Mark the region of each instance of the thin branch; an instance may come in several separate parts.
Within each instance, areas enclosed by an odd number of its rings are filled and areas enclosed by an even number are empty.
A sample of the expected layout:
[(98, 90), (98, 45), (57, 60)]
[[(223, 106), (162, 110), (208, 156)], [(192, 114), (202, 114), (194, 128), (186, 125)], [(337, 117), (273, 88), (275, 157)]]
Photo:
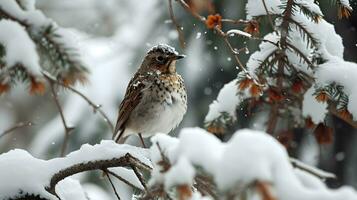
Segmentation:
[(108, 169), (103, 170), (105, 171), (109, 174), (113, 176), (124, 183), (134, 188), (141, 190), (142, 189), (138, 187), (131, 183), (127, 180), (120, 176), (114, 172), (113, 172)]
[[(284, 11), (283, 20), (281, 26), (281, 36), (280, 40), (281, 50), (284, 55), (285, 55), (287, 47), (287, 41), (289, 24), (288, 18), (289, 20), (291, 17), (293, 4), (294, 0), (288, 0), (286, 10)], [(271, 112), (269, 116), (267, 131), (269, 134), (273, 135), (279, 118), (279, 113), (280, 105), (277, 101), (273, 103)], [(277, 87), (277, 91), (282, 94), (283, 85), (284, 67), (285, 65), (284, 60), (280, 59), (278, 63), (278, 70)]]
[(312, 69), (314, 66), (308, 58), (296, 47), (288, 42), (286, 43), (287, 47), (288, 47), (292, 50), (302, 58), (303, 58), (304, 62), (308, 64)]
[(195, 180), (194, 186), (201, 194), (206, 195), (210, 195), (213, 199), (217, 200), (219, 199), (216, 193), (217, 192), (213, 190), (215, 189), (212, 178), (210, 177), (205, 176), (201, 175), (197, 175), (194, 180)]
[(130, 166), (139, 180), (143, 187), (144, 187), (145, 191), (148, 191), (147, 186), (144, 179), (140, 173), (135, 165), (130, 165)]
[(59, 102), (57, 94), (54, 87), (54, 83), (53, 80), (52, 80), (46, 76), (45, 76), (47, 79), (49, 83), (53, 99), (55, 103), (61, 118), (63, 126), (64, 126), (65, 133), (60, 155), (62, 157), (65, 155), (66, 149), (68, 145), (69, 140), (69, 136), (71, 132), (72, 130), (73, 132), (74, 127), (69, 127), (66, 122), (62, 107), (61, 106)]
[(114, 130), (114, 126), (105, 112), (101, 109), (101, 105), (96, 104), (87, 97), (82, 93), (76, 89), (61, 82), (55, 79), (46, 73), (43, 73), (44, 76), (48, 79), (49, 79), (55, 83), (62, 86), (63, 87), (68, 89), (74, 93), (78, 95), (83, 99), (93, 108), (93, 112), (95, 113), (97, 112), (102, 116), (104, 120), (107, 124), (111, 131), (112, 133)]
[(130, 167), (134, 166), (139, 169), (144, 170), (151, 170), (151, 167), (147, 165), (131, 155), (132, 154), (128, 153), (126, 155), (119, 158), (115, 158), (108, 160), (98, 160), (92, 161), (85, 163), (81, 163), (70, 166), (54, 174), (49, 182), (49, 186), (45, 188), (48, 192), (55, 195), (55, 188), (58, 182), (59, 182), (67, 177), (71, 176), (78, 173), (87, 171), (96, 170), (101, 170), (113, 167)]
[(118, 193), (117, 192), (117, 191), (109, 175), (107, 170), (103, 170), (104, 173), (108, 179), (112, 188), (113, 188), (113, 190), (118, 200), (120, 200), (121, 199)]
[(172, 0), (169, 0), (169, 11), (170, 17), (172, 21), (176, 28), (178, 34), (180, 46), (183, 48), (185, 48), (186, 44), (184, 39), (184, 35), (182, 30), (182, 26), (180, 25), (179, 24), (176, 19), (174, 15), (172, 3)]
[(322, 170), (316, 168), (308, 165), (296, 159), (292, 158), (290, 158), (290, 162), (292, 165), (294, 167), (306, 172), (315, 176), (321, 179), (336, 179), (336, 175), (332, 173), (326, 172)]
[(26, 127), (29, 127), (35, 125), (31, 122), (20, 122), (11, 127), (6, 130), (0, 134), (0, 138), (14, 131), (14, 130)]
[(262, 0), (263, 5), (269, 20), (270, 26), (271, 24), (272, 30), (276, 31), (275, 30), (275, 29), (272, 18), (268, 10), (265, 0)]
[[(220, 36), (223, 38), (226, 45), (230, 50), (239, 66), (242, 71), (247, 72), (247, 71), (244, 66), (235, 52), (235, 51), (228, 39), (228, 37), (220, 28), (216, 26), (214, 29), (218, 34)], [(200, 21), (205, 24), (206, 20), (206, 18), (200, 15), (196, 12), (194, 12), (184, 0), (177, 0), (181, 5), (183, 8)]]
[(232, 19), (222, 19), (221, 22), (224, 22), (234, 24), (248, 24), (251, 22), (248, 20), (244, 20), (240, 19), (236, 20)]

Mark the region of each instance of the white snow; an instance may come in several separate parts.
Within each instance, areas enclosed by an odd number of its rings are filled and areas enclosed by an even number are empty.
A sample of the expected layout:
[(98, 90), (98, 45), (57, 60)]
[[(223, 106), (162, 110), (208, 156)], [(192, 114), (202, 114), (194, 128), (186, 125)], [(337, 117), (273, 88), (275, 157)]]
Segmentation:
[(347, 7), (352, 10), (352, 6), (351, 8), (349, 0), (339, 0), (343, 6)]
[[(25, 193), (32, 193), (41, 195), (41, 197), (52, 199), (57, 199), (45, 190), (45, 187), (49, 186), (49, 182), (52, 176), (61, 170), (79, 163), (86, 163), (90, 161), (102, 160), (104, 159), (108, 160), (121, 157), (128, 153), (138, 159), (143, 163), (151, 167), (151, 163), (148, 158), (148, 152), (144, 149), (128, 145), (119, 145), (112, 141), (107, 141), (103, 140), (101, 143), (93, 146), (87, 144), (83, 145), (80, 149), (69, 154), (63, 158), (57, 158), (46, 161), (34, 158), (26, 151), (18, 149), (10, 151), (1, 155), (0, 158), (0, 163), (3, 163), (0, 167), (0, 180), (11, 180), (4, 184), (0, 187), (0, 199), (5, 199), (17, 195), (20, 189)], [(68, 188), (68, 185), (78, 185), (72, 181), (67, 183), (59, 188), (59, 191), (68, 192), (67, 189), (63, 189), (63, 187)]]
[(317, 4), (315, 4), (313, 0), (295, 0), (295, 3), (299, 4), (307, 8), (308, 9), (312, 12), (318, 15), (323, 16), (323, 14), (320, 8)]
[(229, 36), (230, 36), (238, 35), (246, 37), (251, 38), (252, 35), (246, 32), (236, 29), (232, 29), (228, 31), (225, 33)]
[[(257, 69), (266, 58), (278, 48), (273, 44), (269, 42), (263, 42), (259, 44), (259, 48), (260, 50), (253, 53), (250, 57), (246, 65), (247, 67), (247, 69), (251, 76), (255, 78), (256, 76), (255, 72), (256, 72)], [(269, 33), (271, 34), (267, 34), (264, 38), (264, 40), (268, 40), (274, 43), (275, 43), (279, 41), (279, 37), (274, 33)]]
[(352, 114), (354, 119), (357, 120), (357, 85), (355, 82), (357, 75), (357, 64), (351, 62), (345, 61), (337, 57), (332, 57), (329, 61), (319, 66), (316, 73), (317, 83), (323, 86), (324, 85), (329, 84), (334, 82), (340, 85), (344, 86), (344, 92), (348, 95), (349, 99), (348, 106), (348, 111)]
[(240, 97), (236, 95), (238, 91), (237, 84), (236, 86), (237, 82), (238, 81), (234, 80), (230, 82), (224, 85), (224, 86), (220, 91), (217, 98), (214, 102), (210, 104), (209, 109), (209, 111), (205, 119), (206, 122), (211, 121), (217, 118), (221, 115), (222, 112), (226, 112), (235, 119), (235, 115), (236, 107), (240, 102)]
[[(263, 132), (245, 129), (237, 131), (230, 140), (226, 144), (221, 142), (211, 134), (200, 128), (186, 128), (181, 131), (178, 139), (168, 139), (169, 135), (164, 137), (162, 135), (154, 136), (153, 140), (159, 143), (163, 147), (170, 147), (169, 149), (165, 149), (165, 153), (169, 153), (171, 158), (170, 160), (173, 164), (172, 169), (177, 164), (180, 168), (187, 165), (188, 160), (192, 166), (202, 169), (212, 176), (220, 191), (235, 190), (239, 187), (243, 187), (257, 180), (263, 181), (271, 183), (274, 189), (277, 199), (282, 200), (299, 200), (303, 199), (310, 200), (318, 200), (322, 199), (329, 200), (352, 200), (357, 198), (357, 193), (351, 187), (342, 187), (336, 190), (331, 190), (324, 186), (323, 182), (309, 174), (294, 169), (290, 163), (288, 155), (285, 149), (279, 142), (269, 135)], [(180, 176), (190, 177), (188, 172), (181, 171)], [(180, 162), (185, 157), (184, 164)], [(179, 140), (179, 142), (174, 142), (171, 140)], [(178, 181), (182, 177), (176, 177)], [(164, 144), (168, 141), (169, 144)], [(317, 170), (318, 174), (321, 171)], [(167, 175), (164, 172), (163, 176)]]
[(20, 20), (21, 21), (34, 26), (34, 27), (39, 28), (43, 26), (47, 26), (51, 24), (53, 21), (45, 17), (41, 11), (37, 10), (34, 9), (34, 5), (35, 1), (28, 1), (24, 4), (27, 10), (23, 10), (17, 3), (16, 1), (12, 0), (1, 0), (0, 3), (0, 8), (13, 17)]
[(10, 68), (18, 63), (23, 65), (32, 75), (41, 75), (41, 69), (39, 63), (39, 57), (36, 50), (36, 46), (29, 36), (24, 28), (16, 22), (9, 20), (0, 20), (0, 30), (7, 30), (5, 31), (0, 31), (0, 42), (5, 48), (5, 58), (6, 66)]
[(171, 167), (165, 175), (165, 182), (164, 182), (166, 189), (168, 189), (174, 186), (186, 185), (190, 186), (193, 184), (193, 180), (195, 175), (195, 170), (193, 166), (190, 163), (187, 158), (183, 157), (181, 157), (174, 166)]
[[(266, 15), (266, 10), (264, 7), (263, 1), (261, 0), (249, 0), (246, 5), (247, 19), (250, 19), (255, 16)], [(279, 0), (265, 0), (266, 6), (267, 4), (267, 9), (270, 14), (279, 14), (283, 11), (282, 10), (279, 6), (281, 5), (281, 1)]]
[(304, 95), (303, 103), (302, 108), (302, 115), (305, 117), (311, 117), (312, 121), (316, 124), (317, 124), (324, 121), (324, 119), (328, 111), (327, 110), (327, 103), (325, 102), (318, 102), (315, 97), (315, 95), (313, 95), (315, 90), (314, 87), (312, 87), (306, 91)]
[(62, 200), (87, 200), (86, 195), (79, 181), (74, 179), (69, 178), (63, 179), (65, 180), (60, 181), (56, 187), (56, 193), (60, 198)]

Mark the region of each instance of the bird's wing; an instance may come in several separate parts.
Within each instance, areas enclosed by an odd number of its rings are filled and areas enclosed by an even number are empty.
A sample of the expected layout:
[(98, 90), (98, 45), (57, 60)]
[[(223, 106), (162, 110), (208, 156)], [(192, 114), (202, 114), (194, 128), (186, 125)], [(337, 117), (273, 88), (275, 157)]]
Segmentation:
[(118, 117), (113, 136), (113, 138), (116, 138), (116, 134), (120, 131), (124, 129), (125, 129), (125, 125), (131, 114), (131, 113), (134, 109), (139, 103), (142, 97), (142, 92), (145, 88), (146, 84), (143, 82), (144, 80), (143, 76), (138, 73), (134, 74), (134, 78), (130, 81), (126, 91), (125, 97), (124, 98), (120, 105)]

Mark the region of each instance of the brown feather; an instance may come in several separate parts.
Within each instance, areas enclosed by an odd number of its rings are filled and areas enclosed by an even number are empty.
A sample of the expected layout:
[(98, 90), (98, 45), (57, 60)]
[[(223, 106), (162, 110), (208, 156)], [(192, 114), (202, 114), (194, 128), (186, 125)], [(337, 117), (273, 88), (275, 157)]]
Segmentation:
[[(120, 105), (118, 117), (117, 121), (113, 135), (113, 139), (117, 135), (119, 131), (125, 129), (125, 125), (131, 113), (138, 104), (139, 103), (142, 96), (142, 91), (145, 87), (145, 85), (142, 81), (144, 80), (144, 76), (137, 72), (134, 76), (134, 78), (130, 81), (126, 91), (125, 97), (124, 98)], [(115, 140), (117, 141), (120, 139), (118, 138)]]

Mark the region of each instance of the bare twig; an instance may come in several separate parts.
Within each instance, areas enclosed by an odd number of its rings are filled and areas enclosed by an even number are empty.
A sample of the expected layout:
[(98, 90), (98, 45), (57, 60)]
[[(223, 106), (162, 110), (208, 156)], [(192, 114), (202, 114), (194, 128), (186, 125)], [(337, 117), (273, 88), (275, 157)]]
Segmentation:
[(35, 125), (31, 122), (20, 122), (11, 127), (6, 130), (0, 134), (0, 138), (14, 131), (14, 130), (26, 127), (29, 127)]
[[(282, 23), (281, 28), (281, 36), (280, 40), (281, 48), (281, 56), (286, 56), (287, 42), (289, 23), (288, 19), (291, 18), (293, 4), (293, 0), (288, 0), (285, 14), (284, 14)], [(280, 106), (279, 102), (275, 102), (272, 106), (272, 110), (269, 116), (268, 126), (267, 131), (268, 133), (273, 135), (279, 116), (278, 117)], [(283, 83), (284, 69), (285, 63), (284, 59), (279, 59), (278, 63), (278, 67), (277, 88), (277, 92), (282, 93), (283, 91)], [(264, 0), (263, 1), (265, 4)]]
[(268, 10), (265, 0), (262, 0), (263, 5), (269, 20), (269, 22), (273, 30), (275, 31), (275, 29), (272, 18)]
[(115, 158), (108, 160), (99, 160), (83, 163), (79, 163), (72, 166), (70, 166), (54, 174), (51, 179), (49, 183), (49, 186), (45, 188), (49, 193), (54, 194), (55, 194), (55, 188), (58, 182), (59, 182), (67, 177), (71, 176), (78, 173), (93, 170), (101, 170), (113, 167), (130, 167), (134, 166), (138, 169), (147, 170), (151, 170), (150, 166), (147, 166), (147, 165), (131, 155), (132, 154), (128, 153), (126, 155), (119, 158)]
[(296, 159), (292, 158), (290, 158), (290, 162), (292, 165), (294, 167), (306, 172), (315, 176), (321, 179), (336, 179), (336, 175), (332, 173), (326, 172), (320, 169), (318, 169), (316, 168), (303, 163), (300, 161)]
[(174, 15), (172, 3), (172, 0), (169, 0), (169, 11), (171, 20), (174, 25), (175, 25), (178, 35), (181, 48), (185, 48), (186, 44), (184, 39), (184, 35), (182, 30), (182, 26), (180, 26), (176, 19)]
[(232, 19), (222, 19), (221, 22), (223, 22), (235, 24), (249, 24), (250, 21), (248, 20), (244, 20), (240, 19), (236, 20)]
[(145, 191), (148, 191), (147, 186), (144, 179), (141, 174), (138, 170), (136, 166), (135, 165), (131, 165), (131, 167), (134, 172), (142, 185), (145, 189)]
[[(217, 25), (214, 29), (218, 34), (220, 36), (223, 38), (226, 45), (229, 48), (235, 59), (238, 64), (239, 67), (242, 71), (247, 72), (244, 65), (243, 65), (235, 51), (228, 39), (228, 35), (223, 32)], [(189, 6), (184, 0), (177, 0), (181, 5), (183, 8), (200, 21), (205, 24), (206, 20), (206, 18), (200, 15), (192, 9)]]
[(215, 186), (213, 183), (213, 179), (210, 177), (201, 175), (197, 175), (194, 180), (195, 180), (194, 186), (201, 194), (206, 195), (210, 195), (213, 199), (218, 200), (219, 198), (216, 193), (217, 193), (215, 190)]
[(47, 79), (49, 83), (53, 99), (56, 105), (62, 121), (62, 123), (64, 127), (65, 132), (64, 139), (61, 150), (60, 156), (62, 157), (65, 155), (66, 149), (68, 145), (69, 140), (69, 136), (71, 132), (72, 130), (73, 132), (74, 127), (69, 127), (66, 122), (64, 115), (63, 110), (59, 102), (57, 94), (54, 87), (54, 83), (53, 80), (52, 80), (46, 76), (45, 76)]
[(138, 135), (142, 144), (143, 148), (147, 148), (144, 141), (143, 137), (141, 133), (138, 133)]
[(104, 120), (108, 125), (108, 126), (111, 130), (112, 133), (114, 131), (114, 127), (112, 123), (107, 115), (101, 108), (101, 105), (96, 104), (87, 97), (82, 93), (76, 89), (61, 82), (55, 79), (46, 73), (43, 73), (44, 76), (48, 79), (49, 79), (55, 83), (62, 86), (63, 87), (68, 89), (74, 93), (78, 95), (83, 99), (93, 108), (93, 112), (95, 113), (97, 112), (102, 116)]
[(128, 185), (134, 188), (141, 190), (141, 188), (139, 188), (133, 184), (131, 183), (127, 180), (120, 176), (114, 172), (113, 172), (108, 169), (103, 170), (105, 171), (109, 174), (115, 177), (119, 180)]
[(117, 191), (114, 184), (113, 183), (109, 175), (107, 170), (103, 170), (104, 173), (108, 179), (112, 188), (113, 188), (113, 190), (118, 200), (120, 200), (121, 199), (118, 193), (117, 192)]
[(276, 200), (275, 196), (272, 193), (269, 188), (269, 186), (270, 184), (266, 182), (259, 181), (255, 181), (255, 184), (254, 184), (256, 188), (260, 194), (262, 198), (262, 199), (267, 200)]

